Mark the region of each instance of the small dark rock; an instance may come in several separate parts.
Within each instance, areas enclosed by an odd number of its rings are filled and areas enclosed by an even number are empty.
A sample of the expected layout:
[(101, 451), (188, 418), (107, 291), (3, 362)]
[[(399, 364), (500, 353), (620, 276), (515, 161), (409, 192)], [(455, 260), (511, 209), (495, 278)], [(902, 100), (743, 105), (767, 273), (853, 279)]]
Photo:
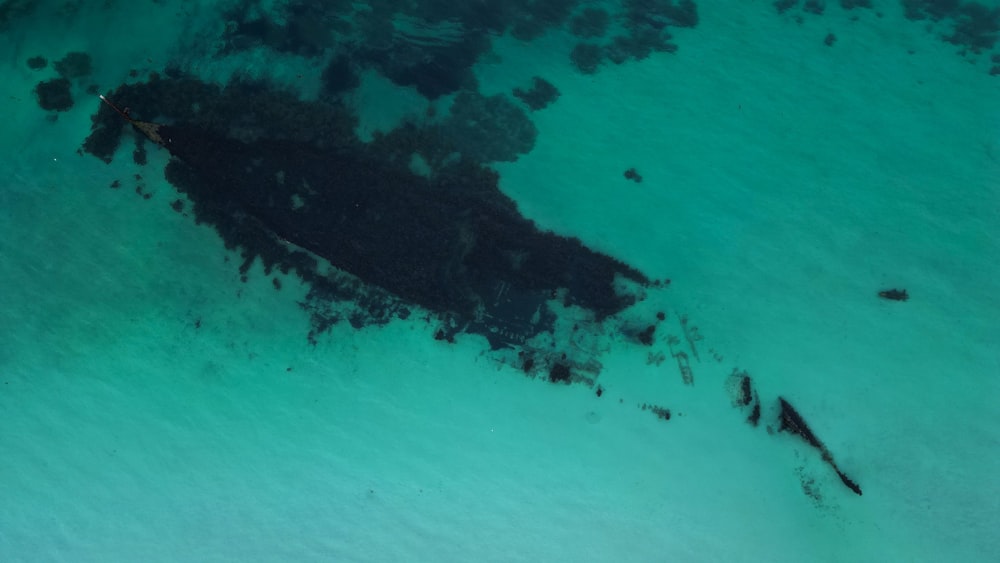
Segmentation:
[(556, 363), (550, 368), (549, 379), (552, 383), (564, 383), (569, 384), (571, 379), (571, 372), (568, 366), (562, 363)]
[(883, 290), (878, 292), (878, 296), (884, 299), (898, 301), (908, 301), (908, 294), (906, 289), (889, 289), (887, 290)]
[(624, 177), (637, 183), (641, 183), (643, 179), (641, 175), (637, 172), (635, 168), (630, 168), (624, 172)]

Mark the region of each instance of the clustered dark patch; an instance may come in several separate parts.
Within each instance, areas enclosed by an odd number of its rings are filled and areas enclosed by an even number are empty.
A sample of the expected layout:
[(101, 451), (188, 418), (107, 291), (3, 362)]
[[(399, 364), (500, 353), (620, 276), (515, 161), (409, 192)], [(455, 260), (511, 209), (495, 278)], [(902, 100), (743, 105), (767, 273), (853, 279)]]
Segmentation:
[(655, 325), (650, 325), (638, 333), (637, 338), (640, 343), (646, 346), (652, 346), (654, 339), (654, 334), (656, 329)]
[(570, 54), (570, 59), (579, 71), (586, 74), (595, 74), (603, 59), (604, 54), (601, 46), (593, 43), (578, 43), (572, 50)]
[(816, 15), (822, 15), (825, 10), (825, 3), (821, 0), (806, 0), (803, 7), (803, 11)]
[(133, 161), (140, 166), (144, 166), (148, 161), (146, 152), (145, 143), (141, 141), (136, 144), (136, 147), (133, 152)]
[(562, 383), (569, 384), (571, 381), (571, 371), (568, 365), (558, 362), (552, 365), (549, 372), (549, 380), (553, 383)]
[(946, 21), (952, 25), (951, 32), (943, 36), (944, 40), (977, 53), (993, 48), (1000, 36), (1000, 7), (990, 8), (979, 2), (956, 0), (902, 0), (905, 16), (912, 20), (922, 20), (927, 19), (937, 22)]
[(523, 359), (521, 367), (523, 371), (528, 374), (532, 373), (532, 371), (535, 365), (535, 361), (534, 357), (528, 354), (522, 354)]
[(752, 380), (748, 372), (734, 369), (728, 379), (727, 386), (729, 389), (733, 406), (739, 407), (745, 411), (749, 407), (749, 412), (747, 416), (747, 422), (753, 426), (757, 426), (761, 416), (761, 407), (759, 398), (757, 392), (753, 387)]
[(323, 92), (328, 95), (336, 96), (346, 91), (352, 90), (360, 85), (360, 78), (354, 69), (349, 57), (345, 55), (338, 55), (331, 60), (327, 65), (324, 70), (321, 77)]
[(566, 22), (579, 2), (579, 0), (511, 0), (508, 7), (514, 14), (514, 18), (510, 33), (515, 37), (522, 40), (529, 40), (539, 37), (546, 29), (560, 26)]
[(640, 408), (644, 411), (649, 410), (660, 420), (669, 421), (671, 418), (671, 411), (664, 407), (652, 404), (643, 403)]
[(609, 25), (611, 18), (608, 12), (602, 9), (596, 8), (587, 8), (572, 18), (570, 25), (570, 30), (573, 35), (586, 39), (592, 38), (601, 37), (605, 34)]
[(11, 22), (19, 18), (28, 16), (32, 14), (40, 3), (39, 0), (6, 0), (0, 3), (0, 31), (6, 30)]
[[(516, 205), (497, 188), (497, 174), (470, 158), (436, 163), (433, 179), (414, 175), (402, 155), (414, 152), (408, 132), (390, 133), (364, 145), (353, 134), (354, 118), (341, 106), (295, 100), (256, 83), (231, 83), (224, 89), (189, 78), (169, 79), (154, 77), (149, 83), (122, 85), (109, 98), (142, 103), (143, 112), (172, 118), (173, 125), (158, 125), (158, 134), (173, 157), (166, 169), (167, 179), (190, 198), (196, 220), (214, 225), (229, 247), (243, 249), (241, 275), (246, 276), (253, 261), (260, 257), (267, 274), (275, 266), (298, 272), (317, 292), (357, 302), (357, 311), (345, 314), (332, 306), (324, 308), (319, 298), (307, 301), (316, 320), (310, 338), (344, 317), (355, 327), (368, 322), (388, 322), (401, 301), (418, 304), (439, 314), (452, 316), (455, 330), (475, 331), (502, 342), (518, 343), (541, 330), (550, 330), (555, 318), (545, 305), (557, 288), (564, 288), (567, 302), (592, 310), (598, 319), (621, 310), (635, 300), (615, 292), (614, 280), (620, 276), (645, 285), (649, 279), (624, 264), (586, 249), (579, 241), (542, 232), (517, 213)], [(103, 105), (84, 148), (102, 158), (110, 158), (122, 130), (114, 126), (122, 118)], [(288, 242), (322, 257), (345, 273), (343, 285), (319, 279), (313, 258), (288, 246)], [(394, 297), (381, 294), (376, 288), (388, 290)], [(531, 312), (543, 312), (535, 322)]]
[(70, 109), (74, 103), (72, 98), (70, 81), (65, 78), (58, 78), (40, 82), (36, 85), (35, 90), (36, 97), (41, 108), (50, 111), (65, 111)]
[(82, 52), (70, 52), (61, 59), (53, 63), (53, 67), (60, 76), (67, 79), (73, 79), (85, 77), (90, 75), (92, 71), (92, 61), (89, 54)]
[(776, 0), (773, 5), (779, 14), (783, 13), (789, 10), (794, 7), (798, 4), (798, 0)]
[(836, 41), (836, 37), (833, 33), (829, 33), (825, 36), (824, 40), (824, 44), (827, 46), (833, 46)]
[(528, 153), (534, 146), (538, 134), (537, 129), (524, 110), (508, 97), (500, 94), (486, 97), (475, 91), (462, 91), (455, 97), (449, 118), (437, 127), (436, 131), (465, 157), (477, 162), (514, 161), (519, 155)]
[(533, 110), (539, 110), (546, 107), (557, 99), (560, 94), (557, 88), (549, 82), (541, 77), (536, 76), (532, 78), (533, 86), (527, 90), (520, 88), (515, 88), (513, 92), (514, 96), (520, 99)]
[(33, 70), (40, 70), (45, 68), (48, 64), (47, 58), (40, 56), (35, 56), (30, 58), (26, 62), (28, 67)]
[(643, 178), (634, 167), (626, 170), (623, 175), (627, 179), (632, 181), (636, 183), (641, 183), (643, 180)]
[[(856, 494), (862, 496), (862, 491), (859, 485), (845, 474), (837, 465), (832, 454), (824, 444), (818, 439), (795, 408), (784, 398), (778, 397), (778, 409), (777, 419), (779, 432), (786, 432), (799, 436), (810, 446), (819, 452), (824, 462), (834, 469), (843, 484)], [(734, 406), (744, 410), (750, 407), (750, 412), (746, 421), (753, 426), (757, 426), (762, 414), (760, 401), (756, 391), (753, 386), (750, 376), (747, 372), (734, 369), (727, 381), (727, 386)], [(772, 431), (769, 425), (768, 432)]]

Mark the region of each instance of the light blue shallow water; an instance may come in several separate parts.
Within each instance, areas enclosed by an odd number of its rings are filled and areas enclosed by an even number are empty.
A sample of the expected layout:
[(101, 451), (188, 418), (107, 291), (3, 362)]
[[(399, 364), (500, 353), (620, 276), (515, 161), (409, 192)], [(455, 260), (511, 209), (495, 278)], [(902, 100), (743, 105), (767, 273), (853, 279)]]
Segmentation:
[[(994, 2), (736, 2), (519, 2), (379, 4), (175, 1), (95, 5), (0, 1), (0, 42), (7, 106), (0, 179), (0, 561), (990, 561), (1000, 549), (998, 351), (1000, 232), (1000, 7)], [(106, 155), (86, 142), (124, 122), (96, 97), (100, 93), (175, 134), (178, 144), (159, 147), (126, 126)], [(388, 293), (361, 283), (333, 302), (309, 290), (343, 275), (322, 258), (304, 273), (265, 263), (287, 249), (325, 258)], [(616, 292), (636, 301), (602, 320), (589, 296), (611, 295), (597, 255), (572, 245), (547, 253), (559, 234), (619, 263)], [(501, 192), (546, 236), (488, 255), (524, 224), (484, 210), (505, 209)], [(329, 204), (362, 177), (355, 234), (329, 235), (355, 211)], [(182, 89), (184, 85), (262, 81), (229, 97)], [(441, 247), (450, 251), (430, 282), (413, 254)], [(470, 312), (433, 306), (430, 295), (460, 295), (477, 305)], [(526, 94), (536, 76), (559, 91), (549, 102)], [(208, 189), (178, 182), (177, 162), (186, 162)], [(287, 169), (273, 175), (244, 173), (281, 157)], [(292, 187), (299, 171), (290, 161), (325, 170)], [(347, 133), (323, 120), (332, 115), (354, 119)], [(533, 304), (526, 315), (504, 306), (521, 298)], [(387, 240), (409, 250), (386, 262)], [(484, 254), (508, 277), (485, 275)], [(890, 289), (907, 289), (906, 301), (878, 297)], [(432, 190), (455, 190), (462, 206)], [(260, 180), (262, 199), (243, 199)], [(626, 265), (649, 282), (624, 279)]]

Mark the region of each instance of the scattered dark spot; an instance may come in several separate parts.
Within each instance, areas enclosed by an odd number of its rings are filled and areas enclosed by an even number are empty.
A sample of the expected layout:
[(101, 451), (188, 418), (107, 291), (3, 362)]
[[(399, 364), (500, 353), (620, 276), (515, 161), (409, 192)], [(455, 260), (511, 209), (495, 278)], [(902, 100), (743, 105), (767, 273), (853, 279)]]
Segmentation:
[(625, 178), (632, 181), (636, 183), (641, 183), (643, 180), (642, 176), (639, 174), (635, 168), (628, 168), (624, 173)]
[(110, 185), (109, 187), (113, 189), (117, 189), (120, 188), (121, 184), (119, 180), (114, 180)]
[(194, 328), (196, 329), (200, 329), (202, 322), (203, 321), (199, 318), (196, 318), (194, 322)]
[(603, 387), (599, 385), (596, 390), (596, 395), (597, 397), (601, 397), (603, 395), (604, 391)]
[(175, 199), (170, 205), (173, 210), (179, 213), (184, 211), (184, 202), (180, 199)]
[(836, 37), (833, 33), (829, 33), (825, 36), (824, 40), (824, 44), (827, 46), (832, 46), (836, 41)]
[(666, 316), (664, 312), (660, 311), (656, 313), (656, 318), (661, 321), (665, 320)]
[(659, 406), (651, 404), (644, 403), (640, 406), (643, 411), (648, 410), (652, 411), (656, 415), (659, 420), (669, 421), (671, 418), (671, 413), (669, 409)]
[(148, 200), (151, 199), (152, 195), (153, 194), (146, 192), (148, 193), (143, 193), (142, 196), (144, 200)]
[(535, 364), (534, 358), (528, 355), (523, 361), (522, 368), (525, 373), (530, 373), (533, 368)]
[(275, 277), (276, 278), (272, 278), (272, 283), (273, 287), (277, 290), (281, 290), (282, 286), (282, 284), (279, 278)]
[(292, 371), (292, 367), (286, 367), (286, 372), (290, 372)]

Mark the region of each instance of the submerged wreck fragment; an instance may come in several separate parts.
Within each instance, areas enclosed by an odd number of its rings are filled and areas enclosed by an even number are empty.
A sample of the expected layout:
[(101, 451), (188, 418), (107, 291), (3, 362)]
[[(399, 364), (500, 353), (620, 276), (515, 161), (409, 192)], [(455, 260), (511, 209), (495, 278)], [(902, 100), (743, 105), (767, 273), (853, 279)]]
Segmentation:
[[(101, 96), (106, 105), (96, 118), (95, 130), (85, 147), (94, 154), (108, 160), (116, 143), (113, 119), (124, 118), (149, 140), (164, 147), (173, 156), (166, 177), (193, 201), (197, 219), (215, 225), (228, 243), (242, 248), (249, 261), (256, 255), (283, 268), (303, 269), (302, 264), (275, 253), (275, 245), (303, 249), (362, 281), (408, 302), (454, 318), (464, 329), (486, 335), (494, 347), (519, 343), (548, 328), (553, 319), (545, 304), (559, 294), (565, 303), (588, 309), (599, 320), (631, 304), (634, 298), (620, 294), (615, 285), (618, 278), (642, 285), (650, 282), (643, 274), (617, 260), (586, 248), (579, 240), (545, 232), (519, 214), (515, 203), (497, 188), (497, 173), (467, 158), (447, 161), (440, 156), (449, 149), (430, 142), (414, 146), (405, 134), (391, 135), (366, 145), (358, 141), (348, 129), (323, 125), (337, 122), (340, 109), (280, 101), (251, 89), (227, 88), (226, 93), (191, 81), (161, 79), (149, 84), (120, 87), (113, 99), (150, 100), (144, 111), (162, 116), (163, 122), (143, 121)], [(259, 116), (256, 121), (234, 114), (232, 127), (210, 108), (225, 108), (236, 103)], [(434, 174), (418, 176), (408, 167), (412, 154), (429, 154)], [(321, 134), (310, 139), (302, 115), (313, 117)], [(279, 117), (292, 115), (288, 129)]]

